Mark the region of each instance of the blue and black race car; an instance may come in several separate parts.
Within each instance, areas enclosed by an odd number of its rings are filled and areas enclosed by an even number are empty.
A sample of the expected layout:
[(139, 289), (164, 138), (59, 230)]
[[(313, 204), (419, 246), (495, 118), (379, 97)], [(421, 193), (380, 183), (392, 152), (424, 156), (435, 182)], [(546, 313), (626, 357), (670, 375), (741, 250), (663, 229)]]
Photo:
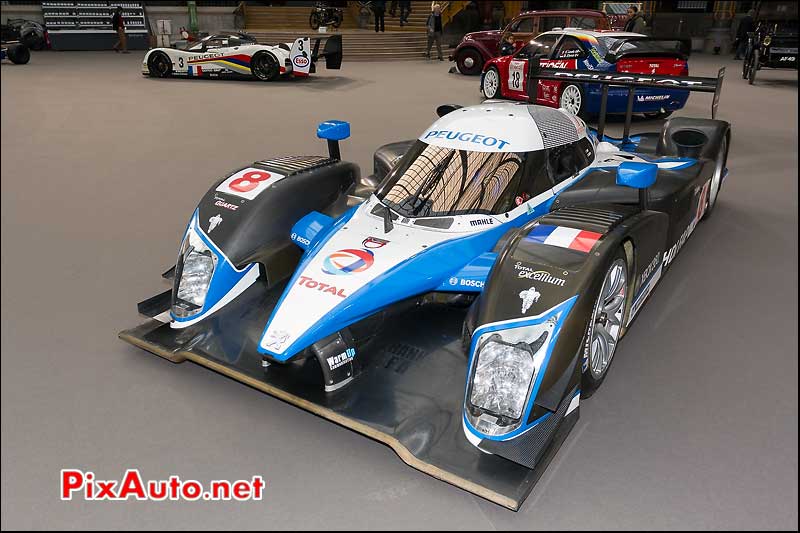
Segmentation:
[[(469, 107), (441, 105), (438, 119), (417, 138), (378, 148), (373, 175), (363, 178), (357, 165), (341, 160), (338, 143), (349, 136), (349, 124), (332, 120), (321, 124), (316, 135), (328, 141), (329, 155), (274, 157), (255, 162), (216, 181), (193, 212), (180, 243), (177, 264), (165, 274), (173, 288), (141, 303), (138, 310), (153, 319), (120, 335), (122, 339), (177, 363), (188, 359), (390, 445), (410, 465), (511, 509), (517, 509), (579, 416), (579, 404), (603, 382), (627, 330), (699, 222), (713, 213), (725, 176), (731, 125), (721, 120), (673, 118), (658, 132), (612, 139), (564, 110), (513, 102), (492, 102)], [(643, 87), (670, 79), (696, 90), (718, 93), (721, 79), (651, 77), (645, 80), (602, 79), (596, 82)], [(558, 79), (566, 72), (536, 68), (541, 79)]]
[[(503, 98), (531, 102), (556, 108), (560, 107), (580, 116), (600, 114), (601, 88), (598, 84), (567, 83), (551, 80), (538, 80), (535, 93), (528, 88), (529, 62), (536, 57), (544, 67), (554, 69), (583, 69), (605, 73), (671, 76), (688, 76), (688, 57), (691, 46), (686, 40), (654, 39), (638, 33), (566, 29), (545, 32), (520, 48), (513, 54), (492, 59), (485, 64), (481, 80), (481, 91), (488, 99)], [(689, 95), (687, 91), (653, 87), (637, 89), (632, 112), (656, 118), (664, 118), (685, 105)], [(609, 90), (607, 113), (626, 113), (628, 90), (623, 87), (614, 87)]]

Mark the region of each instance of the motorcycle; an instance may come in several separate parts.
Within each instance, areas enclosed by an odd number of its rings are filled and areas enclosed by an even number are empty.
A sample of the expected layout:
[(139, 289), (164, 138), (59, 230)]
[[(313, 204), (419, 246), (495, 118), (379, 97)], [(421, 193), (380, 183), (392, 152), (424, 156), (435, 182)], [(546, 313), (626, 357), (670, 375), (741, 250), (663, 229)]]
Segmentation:
[(343, 20), (343, 12), (341, 8), (330, 7), (318, 4), (311, 12), (309, 20), (310, 26), (313, 30), (317, 30), (321, 26), (332, 26), (337, 29), (341, 24)]

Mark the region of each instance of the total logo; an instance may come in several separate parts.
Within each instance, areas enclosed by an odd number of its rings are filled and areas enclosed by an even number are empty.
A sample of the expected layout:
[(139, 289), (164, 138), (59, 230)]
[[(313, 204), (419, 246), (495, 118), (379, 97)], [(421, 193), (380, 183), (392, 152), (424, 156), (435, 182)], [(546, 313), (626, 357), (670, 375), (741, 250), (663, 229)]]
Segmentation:
[(520, 262), (517, 262), (514, 267), (518, 272), (518, 279), (526, 279), (543, 282), (561, 287), (565, 286), (566, 280), (564, 279), (555, 277), (548, 272), (543, 270), (535, 270), (532, 268), (524, 265)]
[(293, 59), (293, 63), (297, 66), (301, 68), (306, 67), (309, 63), (309, 59), (305, 57), (301, 56), (297, 56)]
[(328, 365), (331, 371), (338, 368), (350, 362), (355, 358), (356, 352), (354, 348), (347, 348), (345, 351), (335, 356), (330, 357), (326, 359)]
[(224, 208), (229, 210), (234, 211), (238, 210), (239, 206), (225, 201), (220, 199), (216, 199), (218, 200), (214, 203), (215, 206)]
[(358, 273), (368, 270), (374, 263), (374, 254), (370, 250), (354, 249), (344, 249), (332, 253), (324, 259), (322, 267), (323, 272), (330, 275), (344, 275), (354, 273)]
[(332, 285), (315, 280), (308, 276), (301, 276), (297, 284), (302, 287), (313, 289), (342, 298), (348, 298), (343, 289), (339, 289)]

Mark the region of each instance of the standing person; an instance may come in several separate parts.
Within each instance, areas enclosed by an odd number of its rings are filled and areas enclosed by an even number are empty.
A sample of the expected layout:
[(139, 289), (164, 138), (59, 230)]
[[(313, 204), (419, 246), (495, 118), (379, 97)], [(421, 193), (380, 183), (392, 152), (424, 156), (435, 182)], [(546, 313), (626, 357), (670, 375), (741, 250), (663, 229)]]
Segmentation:
[(646, 24), (644, 17), (639, 11), (637, 6), (632, 5), (627, 9), (628, 19), (624, 28), (624, 32), (644, 33)]
[(426, 56), (429, 60), (431, 57), (431, 50), (433, 42), (435, 41), (437, 46), (438, 56), (439, 61), (443, 61), (442, 42), (442, 35), (443, 31), (442, 27), (441, 8), (440, 4), (434, 4), (432, 7), (432, 11), (427, 20), (427, 51)]
[(408, 23), (408, 17), (411, 11), (411, 0), (399, 0), (400, 18), (400, 26), (402, 27), (403, 25)]
[(755, 31), (755, 24), (754, 20), (755, 12), (752, 8), (747, 13), (745, 17), (741, 20), (737, 29), (736, 38), (736, 43), (735, 60), (741, 60), (743, 54), (746, 50), (748, 39), (748, 33)]
[(122, 7), (118, 5), (112, 19), (112, 27), (117, 33), (118, 37), (118, 41), (113, 47), (116, 52), (120, 52), (120, 46), (122, 53), (129, 53), (127, 49), (127, 37), (125, 31), (125, 25), (122, 13)]
[(391, 17), (395, 17), (396, 15), (398, 4), (398, 0), (392, 0), (390, 6), (389, 12), (390, 12)]
[(375, 32), (385, 32), (385, 19), (384, 21), (386, 3), (385, 0), (378, 0), (372, 2), (372, 7), (375, 23)]

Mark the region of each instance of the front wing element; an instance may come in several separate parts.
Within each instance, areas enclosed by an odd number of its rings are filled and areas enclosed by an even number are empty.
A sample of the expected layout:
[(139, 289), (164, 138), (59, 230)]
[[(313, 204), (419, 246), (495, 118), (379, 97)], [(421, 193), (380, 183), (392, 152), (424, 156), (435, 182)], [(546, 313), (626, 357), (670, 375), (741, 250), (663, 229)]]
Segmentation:
[(529, 494), (577, 419), (577, 411), (565, 419), (536, 468), (532, 470), (497, 456), (484, 453), (468, 442), (461, 429), (467, 360), (462, 352), (460, 336), (465, 312), (459, 309), (419, 308), (398, 317), (377, 342), (355, 353), (363, 365), (363, 371), (355, 381), (336, 393), (324, 393), (319, 365), (314, 357), (289, 365), (272, 364), (265, 369), (256, 348), (266, 314), (276, 302), (276, 295), (257, 284), (247, 289), (235, 302), (198, 324), (179, 331), (153, 319), (119, 334), (121, 339), (176, 363), (189, 360), (388, 445), (410, 466), (509, 509), (517, 510)]

